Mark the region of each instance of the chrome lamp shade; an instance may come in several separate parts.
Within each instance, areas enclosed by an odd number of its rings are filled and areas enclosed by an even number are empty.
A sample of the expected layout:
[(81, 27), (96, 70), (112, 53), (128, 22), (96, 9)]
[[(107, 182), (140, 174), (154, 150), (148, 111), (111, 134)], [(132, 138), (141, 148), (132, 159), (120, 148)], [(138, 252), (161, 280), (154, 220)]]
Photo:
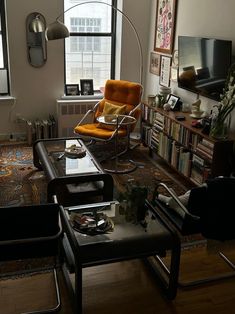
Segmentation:
[(68, 29), (63, 23), (58, 20), (57, 20), (49, 25), (48, 26), (45, 33), (46, 40), (50, 40), (63, 39), (67, 37), (69, 37), (70, 34)]

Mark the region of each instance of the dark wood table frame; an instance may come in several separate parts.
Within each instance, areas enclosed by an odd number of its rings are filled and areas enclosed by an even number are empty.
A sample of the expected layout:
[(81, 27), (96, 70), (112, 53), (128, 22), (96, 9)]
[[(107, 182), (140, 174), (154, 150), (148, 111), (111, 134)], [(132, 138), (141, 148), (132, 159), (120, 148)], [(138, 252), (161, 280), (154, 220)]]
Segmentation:
[[(40, 139), (34, 142), (33, 149), (33, 158), (34, 166), (39, 169), (44, 171), (46, 175), (48, 183), (47, 188), (47, 202), (53, 202), (53, 196), (57, 194), (58, 187), (62, 188), (71, 184), (77, 184), (91, 182), (103, 182), (103, 187), (101, 192), (103, 197), (103, 201), (111, 201), (113, 198), (113, 179), (111, 175), (104, 172), (102, 168), (88, 149), (82, 142), (79, 138), (71, 137), (73, 138), (62, 138), (44, 139)], [(53, 142), (65, 141), (66, 140), (80, 140), (80, 142), (92, 158), (92, 160), (97, 168), (97, 173), (89, 173), (66, 175), (58, 175), (58, 171), (56, 171), (55, 165), (51, 161), (44, 143)], [(58, 163), (60, 162), (58, 159)]]
[[(143, 258), (147, 265), (150, 267), (151, 273), (160, 285), (165, 293), (167, 298), (171, 300), (175, 298), (177, 291), (179, 270), (180, 258), (180, 241), (177, 233), (173, 231), (170, 225), (158, 215), (147, 201), (145, 205), (154, 217), (154, 219), (158, 236), (150, 234), (143, 229), (142, 236), (133, 234), (133, 237), (129, 237), (125, 238), (125, 233), (122, 237), (109, 241), (102, 241), (95, 242), (95, 238), (89, 243), (84, 243), (84, 235), (81, 235), (73, 229), (69, 220), (68, 210), (61, 206), (61, 220), (64, 233), (62, 244), (65, 259), (62, 268), (67, 287), (70, 294), (74, 310), (74, 313), (82, 314), (82, 284), (83, 268), (98, 265), (132, 259)], [(157, 264), (151, 260), (159, 255), (164, 255), (166, 251), (171, 251), (170, 270), (169, 277), (166, 278), (162, 265)], [(74, 273), (74, 286), (71, 282), (71, 273)], [(161, 228), (161, 232), (157, 230)], [(80, 237), (83, 237), (80, 242)], [(136, 226), (132, 228), (137, 228)], [(114, 230), (115, 233), (115, 225)]]

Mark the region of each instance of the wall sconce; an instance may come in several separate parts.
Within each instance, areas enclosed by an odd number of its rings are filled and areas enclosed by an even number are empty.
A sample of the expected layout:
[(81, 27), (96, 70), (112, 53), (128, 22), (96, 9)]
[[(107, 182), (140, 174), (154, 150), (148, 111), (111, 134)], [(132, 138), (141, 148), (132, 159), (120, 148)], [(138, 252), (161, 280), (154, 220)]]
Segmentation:
[(43, 15), (37, 12), (33, 12), (27, 16), (26, 23), (26, 30), (27, 48), (27, 52), (28, 60), (31, 65), (35, 67), (40, 67), (44, 65), (47, 59), (47, 43), (45, 37), (46, 21)]

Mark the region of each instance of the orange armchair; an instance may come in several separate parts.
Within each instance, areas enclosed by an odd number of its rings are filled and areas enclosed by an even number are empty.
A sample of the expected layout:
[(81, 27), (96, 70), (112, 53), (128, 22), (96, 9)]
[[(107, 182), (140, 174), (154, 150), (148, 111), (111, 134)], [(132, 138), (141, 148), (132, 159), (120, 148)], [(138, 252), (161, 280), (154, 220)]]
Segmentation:
[[(127, 148), (125, 151), (129, 148), (130, 132), (132, 132), (135, 127), (136, 123), (131, 125), (130, 127), (122, 127), (121, 125), (116, 128), (111, 129), (97, 122), (97, 117), (101, 115), (112, 113), (116, 113), (128, 115), (135, 117), (137, 121), (140, 116), (141, 112), (141, 105), (142, 87), (140, 84), (121, 80), (107, 80), (105, 87), (104, 94), (104, 98), (94, 106), (94, 108), (88, 111), (79, 123), (74, 129), (75, 133), (80, 135), (83, 139), (89, 139), (95, 141), (109, 141), (113, 139), (116, 135), (122, 138), (127, 138)], [(93, 123), (89, 123), (83, 124), (87, 119), (87, 117), (92, 114), (93, 116)]]

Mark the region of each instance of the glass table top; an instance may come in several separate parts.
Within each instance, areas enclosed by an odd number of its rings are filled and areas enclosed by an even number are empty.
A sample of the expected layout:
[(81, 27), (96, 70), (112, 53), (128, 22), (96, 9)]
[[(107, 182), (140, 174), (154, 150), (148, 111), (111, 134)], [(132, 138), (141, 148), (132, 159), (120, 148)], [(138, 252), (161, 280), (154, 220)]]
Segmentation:
[[(55, 170), (59, 176), (63, 176), (86, 174), (100, 173), (100, 170), (93, 157), (82, 142), (77, 139), (71, 139), (67, 140), (62, 140), (48, 141), (42, 142), (47, 152), (49, 159), (53, 165)], [(84, 147), (86, 151), (86, 155), (82, 158), (71, 158), (65, 155), (65, 149), (71, 147), (73, 144), (77, 147)]]

